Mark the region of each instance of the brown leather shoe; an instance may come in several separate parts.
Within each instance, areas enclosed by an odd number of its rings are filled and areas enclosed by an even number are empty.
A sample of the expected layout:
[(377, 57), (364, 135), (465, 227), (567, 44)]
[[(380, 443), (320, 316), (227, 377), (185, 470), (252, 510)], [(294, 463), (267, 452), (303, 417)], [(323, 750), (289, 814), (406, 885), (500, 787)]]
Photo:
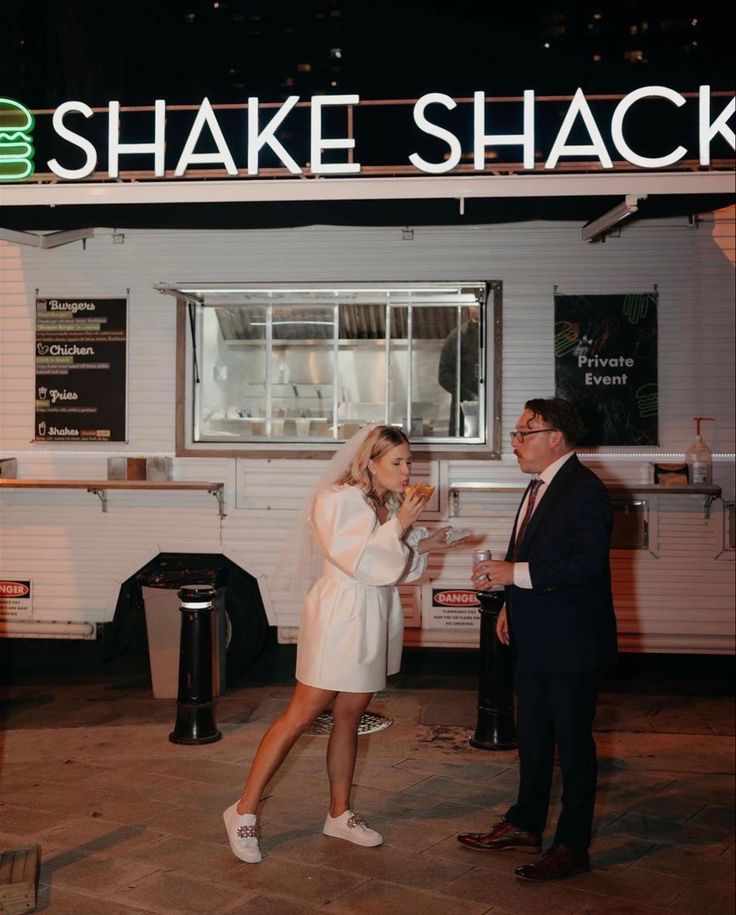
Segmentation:
[(517, 867), (515, 873), (518, 878), (531, 881), (544, 881), (560, 879), (590, 870), (590, 859), (587, 851), (577, 851), (562, 845), (554, 845), (535, 862)]
[(503, 820), (487, 833), (465, 833), (458, 835), (458, 841), (465, 846), (474, 850), (486, 851), (519, 850), (535, 853), (541, 849), (541, 836), (518, 829), (506, 820)]

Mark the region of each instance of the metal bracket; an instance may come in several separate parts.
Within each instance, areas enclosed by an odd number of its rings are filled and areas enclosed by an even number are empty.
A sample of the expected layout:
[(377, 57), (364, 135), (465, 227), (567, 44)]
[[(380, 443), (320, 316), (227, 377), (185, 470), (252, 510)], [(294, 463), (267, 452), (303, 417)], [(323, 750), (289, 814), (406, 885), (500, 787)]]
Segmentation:
[(108, 498), (106, 489), (96, 488), (89, 488), (87, 491), (92, 494), (97, 495), (101, 502), (102, 512), (107, 514), (108, 508)]
[(450, 508), (449, 517), (455, 517), (459, 515), (460, 509), (460, 496), (457, 489), (450, 489)]
[(223, 519), (228, 516), (225, 511), (224, 494), (224, 488), (222, 484), (218, 484), (208, 489), (208, 492), (214, 496), (217, 502), (219, 518)]
[(711, 514), (711, 510), (713, 503), (721, 497), (711, 494), (706, 494), (704, 497), (704, 519), (709, 521)]

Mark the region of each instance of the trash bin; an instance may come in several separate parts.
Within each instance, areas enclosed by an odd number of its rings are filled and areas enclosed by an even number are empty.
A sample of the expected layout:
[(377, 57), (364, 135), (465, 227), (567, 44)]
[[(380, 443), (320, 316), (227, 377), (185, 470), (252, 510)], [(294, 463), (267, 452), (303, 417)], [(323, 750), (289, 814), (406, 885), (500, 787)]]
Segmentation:
[[(177, 592), (180, 587), (190, 584), (212, 584), (217, 590), (217, 610), (213, 615), (213, 645), (217, 654), (213, 662), (214, 694), (223, 692), (225, 679), (229, 685), (237, 682), (260, 658), (268, 642), (269, 626), (257, 579), (223, 554), (203, 553), (159, 553), (121, 584), (112, 622), (103, 628), (101, 655), (103, 660), (110, 661), (128, 653), (142, 651), (148, 630), (149, 641), (148, 658), (155, 695), (177, 697), (180, 625)], [(158, 683), (160, 671), (166, 671), (166, 687)], [(145, 586), (147, 599), (144, 605), (143, 592)]]
[(212, 695), (217, 696), (226, 690), (226, 618), (224, 605), (225, 597), (222, 585), (222, 577), (215, 568), (142, 570), (139, 577), (145, 610), (145, 617), (153, 695), (157, 698), (176, 698), (178, 693), (178, 678), (180, 649), (181, 615), (178, 593), (179, 588), (186, 585), (210, 585), (216, 588), (215, 610), (211, 615), (212, 637)]

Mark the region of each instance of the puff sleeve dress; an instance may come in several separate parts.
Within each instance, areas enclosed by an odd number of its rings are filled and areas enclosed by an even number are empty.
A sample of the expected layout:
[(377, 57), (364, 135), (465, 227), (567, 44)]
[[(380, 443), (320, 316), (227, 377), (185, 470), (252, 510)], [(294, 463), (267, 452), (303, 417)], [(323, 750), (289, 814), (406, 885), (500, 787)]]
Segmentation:
[(311, 516), (312, 534), (323, 560), (323, 572), (308, 595), (302, 612), (297, 653), (296, 678), (304, 684), (327, 690), (351, 692), (374, 692), (385, 688), (386, 676), (399, 671), (403, 637), (403, 614), (395, 585), (419, 578), (424, 571), (427, 557), (416, 552), (415, 545), (425, 531), (415, 528), (404, 542), (400, 523), (394, 516), (381, 525), (369, 501), (357, 486), (343, 485), (330, 488), (317, 497)]

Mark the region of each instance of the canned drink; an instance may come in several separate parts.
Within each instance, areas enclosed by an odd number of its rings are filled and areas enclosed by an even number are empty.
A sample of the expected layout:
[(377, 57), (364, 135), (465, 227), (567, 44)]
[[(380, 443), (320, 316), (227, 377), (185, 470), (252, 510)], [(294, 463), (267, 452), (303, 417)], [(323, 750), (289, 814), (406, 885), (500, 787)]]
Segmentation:
[(487, 561), (492, 559), (492, 551), (489, 549), (480, 549), (478, 550), (474, 550), (472, 555), (473, 559), (473, 569), (481, 562)]

